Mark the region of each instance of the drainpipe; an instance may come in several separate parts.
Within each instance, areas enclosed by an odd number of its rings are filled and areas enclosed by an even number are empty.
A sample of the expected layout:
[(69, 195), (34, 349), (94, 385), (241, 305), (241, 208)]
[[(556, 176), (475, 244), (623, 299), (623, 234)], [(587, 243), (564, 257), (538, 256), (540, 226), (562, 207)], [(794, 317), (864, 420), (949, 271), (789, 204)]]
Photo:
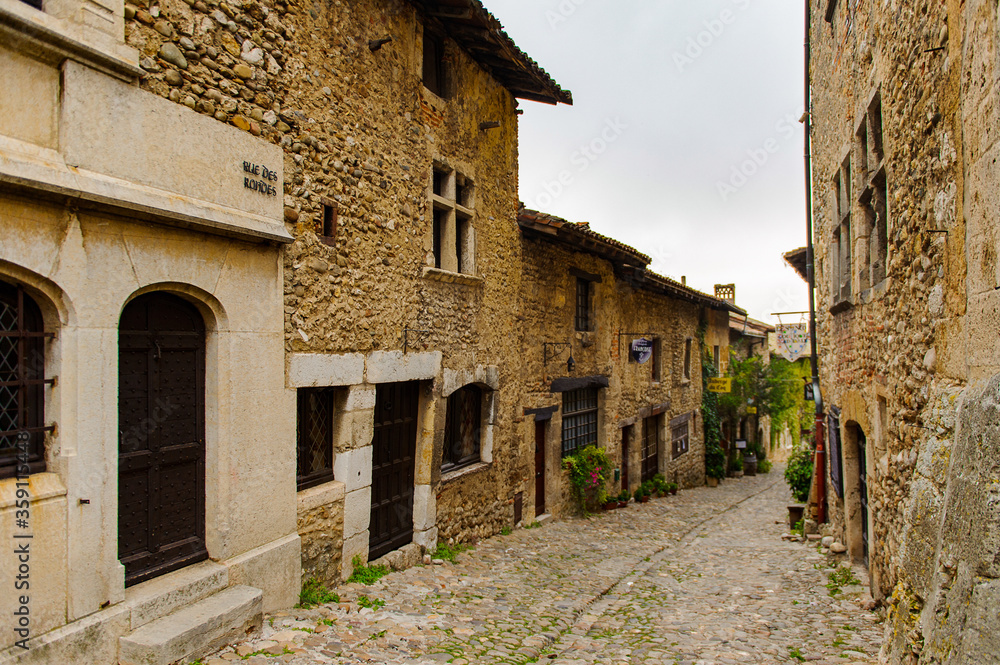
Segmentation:
[(804, 158), (805, 162), (807, 242), (807, 276), (809, 291), (809, 300), (811, 363), (813, 393), (815, 404), (815, 418), (814, 431), (815, 439), (814, 482), (817, 492), (817, 523), (826, 523), (825, 453), (824, 440), (824, 412), (819, 380), (815, 301), (815, 283), (811, 175), (811, 78), (810, 65), (811, 33), (811, 0), (805, 0), (804, 83)]

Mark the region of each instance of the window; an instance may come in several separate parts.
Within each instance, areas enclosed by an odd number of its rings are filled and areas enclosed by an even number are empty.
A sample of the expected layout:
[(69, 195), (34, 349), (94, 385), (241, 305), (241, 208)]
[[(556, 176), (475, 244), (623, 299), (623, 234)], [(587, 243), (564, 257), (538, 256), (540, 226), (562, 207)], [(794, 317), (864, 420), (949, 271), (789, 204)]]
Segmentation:
[(450, 96), (449, 91), (450, 84), (445, 51), (445, 42), (441, 36), (429, 30), (425, 26), (423, 34), (423, 83), (426, 88), (440, 97), (445, 98)]
[(855, 172), (860, 184), (859, 205), (864, 214), (861, 220), (863, 227), (860, 231), (860, 238), (865, 243), (860, 247), (859, 268), (860, 289), (866, 289), (876, 285), (886, 277), (886, 267), (888, 240), (887, 189), (884, 159), (880, 94), (876, 93), (859, 124), (856, 135), (855, 152), (858, 167)]
[(575, 325), (575, 329), (579, 331), (587, 331), (591, 330), (591, 316), (590, 312), (591, 284), (589, 280), (577, 276)]
[(596, 387), (563, 392), (562, 437), (562, 456), (571, 455), (581, 448), (597, 444), (597, 425), (598, 395)]
[(677, 458), (689, 450), (689, 432), (690, 414), (671, 420), (672, 460)]
[(42, 0), (20, 0), (24, 3), (39, 10), (42, 10)]
[(297, 431), (297, 489), (301, 490), (333, 480), (334, 392), (333, 388), (302, 388), (297, 391), (298, 408)]
[(658, 457), (660, 436), (659, 435), (661, 415), (647, 417), (643, 419), (642, 472), (641, 479), (644, 482), (650, 479), (659, 472), (659, 464)]
[(444, 270), (469, 274), (475, 274), (474, 248), (475, 244), (474, 230), (472, 222), (474, 214), (474, 188), (473, 181), (465, 175), (441, 165), (435, 165), (433, 171), (430, 196), (433, 208), (432, 242), (434, 259), (434, 267)]
[(851, 170), (850, 156), (843, 163), (834, 178), (835, 208), (834, 230), (830, 248), (831, 254), (831, 294), (834, 305), (849, 300), (851, 293)]
[(683, 369), (683, 375), (685, 380), (690, 380), (691, 378), (692, 339), (689, 338), (685, 340), (684, 360)]
[(456, 468), (480, 461), (480, 453), (482, 414), (482, 391), (478, 386), (470, 385), (457, 390), (449, 396), (447, 401), (446, 424), (442, 465), (443, 470)]
[[(53, 382), (44, 378), (44, 338), (52, 335), (44, 333), (41, 311), (35, 302), (21, 287), (0, 282), (0, 478), (45, 471), (44, 448), (44, 433), (53, 427), (44, 427), (44, 385)], [(25, 453), (27, 458), (28, 469), (23, 466)]]
[(338, 227), (338, 206), (335, 201), (322, 197), (322, 225), (320, 234), (320, 240), (325, 244), (332, 246), (336, 244), (336, 235)]

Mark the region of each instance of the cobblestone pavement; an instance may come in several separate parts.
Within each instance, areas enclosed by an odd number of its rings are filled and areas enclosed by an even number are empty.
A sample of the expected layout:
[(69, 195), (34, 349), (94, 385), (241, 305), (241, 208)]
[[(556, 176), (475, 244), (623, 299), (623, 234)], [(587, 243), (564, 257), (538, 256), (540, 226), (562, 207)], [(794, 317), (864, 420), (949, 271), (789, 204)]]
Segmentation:
[(262, 636), (227, 648), (204, 662), (219, 665), (236, 660), (252, 665), (334, 663), (553, 663), (653, 663), (676, 664), (812, 662), (850, 664), (875, 662), (882, 631), (876, 614), (860, 608), (864, 586), (846, 586), (833, 596), (826, 585), (837, 563), (817, 551), (815, 545), (783, 541), (789, 494), (778, 467), (766, 475), (725, 481), (717, 488), (699, 488), (591, 517), (554, 522), (483, 541), (451, 563), (418, 567), (386, 576), (371, 586), (349, 584), (336, 588), (342, 602), (308, 610), (293, 610), (267, 615)]

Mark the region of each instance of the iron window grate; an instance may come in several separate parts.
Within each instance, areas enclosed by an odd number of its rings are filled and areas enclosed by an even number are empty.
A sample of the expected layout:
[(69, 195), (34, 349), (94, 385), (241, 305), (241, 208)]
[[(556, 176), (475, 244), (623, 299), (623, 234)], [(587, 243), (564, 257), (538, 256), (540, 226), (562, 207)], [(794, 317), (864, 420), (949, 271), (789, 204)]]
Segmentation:
[(597, 444), (597, 424), (598, 397), (596, 387), (563, 392), (562, 439), (562, 457), (574, 454), (578, 449)]
[(318, 485), (333, 479), (333, 444), (334, 392), (332, 388), (309, 388), (298, 390), (297, 455), (297, 488), (301, 490)]

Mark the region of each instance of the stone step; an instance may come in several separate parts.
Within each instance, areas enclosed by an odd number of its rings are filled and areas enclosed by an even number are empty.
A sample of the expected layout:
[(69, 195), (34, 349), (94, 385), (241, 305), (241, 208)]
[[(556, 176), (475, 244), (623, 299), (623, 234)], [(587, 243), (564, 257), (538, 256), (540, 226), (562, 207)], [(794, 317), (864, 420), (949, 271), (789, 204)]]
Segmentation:
[(253, 587), (238, 585), (227, 588), (197, 602), (180, 608), (171, 613), (141, 627), (119, 640), (119, 665), (169, 665), (183, 659), (204, 656), (261, 628), (263, 617), (262, 591)]
[(126, 590), (125, 604), (130, 608), (130, 623), (132, 630), (165, 616), (178, 609), (208, 597), (228, 587), (228, 568), (213, 561), (203, 561), (139, 584)]

